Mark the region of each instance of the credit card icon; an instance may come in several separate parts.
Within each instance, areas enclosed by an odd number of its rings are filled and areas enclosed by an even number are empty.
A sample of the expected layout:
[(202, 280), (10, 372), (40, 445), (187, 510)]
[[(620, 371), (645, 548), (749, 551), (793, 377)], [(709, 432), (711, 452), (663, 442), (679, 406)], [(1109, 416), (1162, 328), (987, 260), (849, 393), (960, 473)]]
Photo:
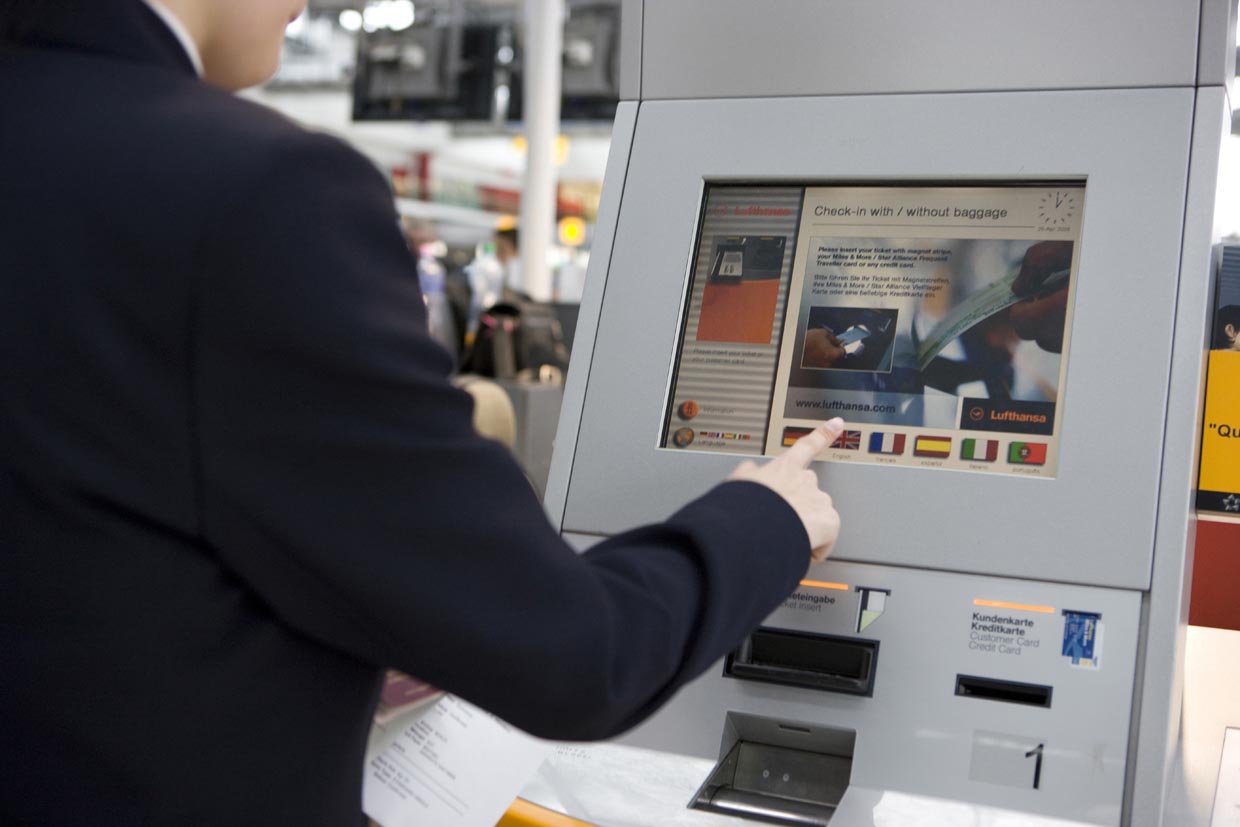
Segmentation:
[(1101, 617), (1099, 613), (1063, 610), (1064, 630), (1061, 655), (1069, 660), (1073, 666), (1096, 669), (1100, 667), (1102, 628)]

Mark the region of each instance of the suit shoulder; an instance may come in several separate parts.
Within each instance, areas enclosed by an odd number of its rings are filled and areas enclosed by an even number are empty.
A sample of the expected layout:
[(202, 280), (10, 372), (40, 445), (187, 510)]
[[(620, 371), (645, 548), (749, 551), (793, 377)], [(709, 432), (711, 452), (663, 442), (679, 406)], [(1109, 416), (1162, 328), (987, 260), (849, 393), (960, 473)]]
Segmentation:
[(315, 175), (347, 174), (352, 177), (365, 176), (374, 179), (372, 183), (382, 183), (382, 177), (377, 167), (366, 157), (337, 137), (307, 128), (262, 103), (205, 86), (196, 94), (181, 97), (174, 105), (177, 110), (171, 117), (186, 130), (187, 139), (233, 171), (267, 178), (283, 170), (295, 175), (298, 165), (311, 164)]
[(194, 117), (199, 120), (190, 140), (203, 154), (193, 159), (194, 190), (200, 195), (195, 211), (202, 216), (212, 244), (240, 251), (258, 244), (269, 246), (287, 242), (294, 248), (307, 243), (306, 232), (316, 234), (353, 232), (360, 238), (372, 227), (396, 229), (398, 217), (391, 188), (380, 169), (368, 158), (334, 135), (311, 130), (260, 104), (211, 89), (207, 106), (198, 107)]

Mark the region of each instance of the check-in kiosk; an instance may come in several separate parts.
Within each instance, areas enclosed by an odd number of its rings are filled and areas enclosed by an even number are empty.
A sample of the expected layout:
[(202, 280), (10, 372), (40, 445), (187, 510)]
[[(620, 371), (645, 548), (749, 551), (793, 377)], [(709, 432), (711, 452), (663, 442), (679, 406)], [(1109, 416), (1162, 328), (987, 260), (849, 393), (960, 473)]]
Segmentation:
[(856, 4), (842, 0), (682, 0), (625, 5), (623, 93), (547, 499), (552, 517), (578, 546), (669, 513), (725, 476), (740, 458), (775, 455), (817, 422), (839, 415), (850, 425), (815, 468), (845, 521), (836, 552), (740, 647), (624, 740), (628, 743), (717, 761), (689, 806), (782, 823), (843, 826), (911, 823), (902, 811), (968, 825), (999, 809), (1096, 825), (1159, 824), (1178, 720), (1203, 353), (1207, 346), (1210, 260), (1221, 141), (1231, 124), (1227, 92), (1234, 61), (1234, 6), (1226, 0), (1047, 0), (1041, 3)]

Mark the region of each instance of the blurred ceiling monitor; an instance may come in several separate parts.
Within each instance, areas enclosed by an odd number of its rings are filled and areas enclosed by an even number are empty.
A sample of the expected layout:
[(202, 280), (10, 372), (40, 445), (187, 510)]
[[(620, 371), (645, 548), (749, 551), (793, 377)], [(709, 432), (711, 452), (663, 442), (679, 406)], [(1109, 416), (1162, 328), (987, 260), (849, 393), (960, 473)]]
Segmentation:
[(471, 23), (443, 15), (429, 14), (401, 32), (384, 29), (360, 33), (358, 66), (354, 82), (353, 118), (357, 121), (384, 120), (414, 121), (437, 120), (462, 121), (490, 119), (493, 105), (494, 67), (499, 38), (499, 27), (492, 25)]
[(561, 118), (567, 120), (613, 120), (619, 99), (620, 55), (620, 7), (615, 2), (584, 2), (570, 5), (563, 36), (563, 91)]
[[(522, 33), (518, 7), (459, 7), (436, 9), (419, 7), (419, 17), (411, 27), (397, 31), (382, 28), (359, 33), (358, 65), (354, 82), (353, 120), (487, 122), (500, 126), (523, 118)], [(585, 0), (569, 3), (563, 38), (563, 95), (560, 114), (563, 120), (611, 122), (619, 100), (620, 8), (617, 0)]]

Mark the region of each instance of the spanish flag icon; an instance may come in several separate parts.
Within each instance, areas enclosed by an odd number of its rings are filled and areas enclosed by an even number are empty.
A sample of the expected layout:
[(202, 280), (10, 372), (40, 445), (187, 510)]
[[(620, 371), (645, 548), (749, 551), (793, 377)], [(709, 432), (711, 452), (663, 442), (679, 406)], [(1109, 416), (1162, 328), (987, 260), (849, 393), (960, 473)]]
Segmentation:
[(918, 457), (946, 458), (950, 456), (952, 444), (952, 440), (946, 437), (932, 436), (918, 436), (915, 441), (914, 448), (914, 455)]

